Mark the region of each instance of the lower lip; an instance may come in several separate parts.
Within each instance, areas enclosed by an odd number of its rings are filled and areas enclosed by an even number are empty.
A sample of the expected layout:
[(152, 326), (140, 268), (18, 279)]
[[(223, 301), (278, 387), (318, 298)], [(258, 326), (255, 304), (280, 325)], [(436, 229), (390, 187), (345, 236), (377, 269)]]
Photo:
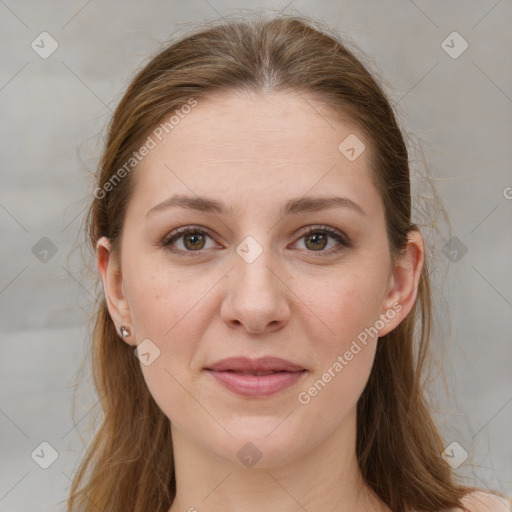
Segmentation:
[(218, 382), (228, 389), (240, 395), (252, 397), (259, 397), (270, 396), (295, 384), (307, 371), (289, 372), (280, 372), (272, 374), (259, 376), (253, 375), (236, 373), (228, 371), (219, 371), (207, 370)]

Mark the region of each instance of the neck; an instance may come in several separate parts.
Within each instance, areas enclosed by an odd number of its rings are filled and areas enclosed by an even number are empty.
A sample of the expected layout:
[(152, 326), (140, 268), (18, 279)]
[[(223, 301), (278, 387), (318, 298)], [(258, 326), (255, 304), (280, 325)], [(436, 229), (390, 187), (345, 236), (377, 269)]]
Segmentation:
[(353, 412), (329, 438), (324, 440), (313, 450), (285, 464), (262, 467), (245, 468), (221, 458), (199, 446), (181, 430), (173, 425), (172, 430), (177, 491), (175, 500), (169, 512), (185, 511), (190, 512), (232, 512), (236, 511), (257, 512), (264, 510), (279, 510), (283, 512), (295, 512), (299, 510), (326, 510), (340, 512), (388, 512), (389, 510), (365, 483), (360, 472), (355, 452), (356, 426), (355, 408)]

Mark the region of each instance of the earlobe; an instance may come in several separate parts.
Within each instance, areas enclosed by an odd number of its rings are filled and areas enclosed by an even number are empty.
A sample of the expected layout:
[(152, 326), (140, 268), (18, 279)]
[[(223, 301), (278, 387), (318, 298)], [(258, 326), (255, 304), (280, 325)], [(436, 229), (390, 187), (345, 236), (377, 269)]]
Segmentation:
[[(409, 232), (407, 245), (395, 265), (390, 280), (390, 287), (383, 302), (381, 313), (387, 316), (387, 318), (392, 317), (386, 324), (383, 329), (379, 329), (379, 337), (386, 335), (399, 325), (412, 309), (416, 301), (418, 290), (418, 286), (424, 263), (425, 253), (423, 238), (419, 230), (415, 229)], [(392, 315), (388, 314), (392, 311)]]
[[(106, 237), (102, 237), (97, 241), (96, 249), (97, 267), (102, 279), (106, 302), (111, 317), (121, 338), (129, 344), (135, 344), (133, 333), (130, 327), (132, 323), (128, 302), (124, 294), (123, 287), (122, 275), (117, 256), (112, 250), (110, 240)], [(125, 328), (122, 331), (121, 327)]]

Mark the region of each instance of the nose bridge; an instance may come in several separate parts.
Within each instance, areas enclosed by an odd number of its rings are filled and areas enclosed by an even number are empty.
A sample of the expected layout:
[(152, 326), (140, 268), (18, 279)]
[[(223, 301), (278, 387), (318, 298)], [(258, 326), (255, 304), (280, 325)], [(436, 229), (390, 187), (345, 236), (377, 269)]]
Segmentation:
[(258, 240), (253, 236), (247, 236), (236, 248), (236, 252), (238, 257), (235, 264), (237, 277), (236, 287), (242, 286), (256, 292), (265, 293), (276, 293), (279, 282), (275, 277), (273, 268), (278, 266), (274, 257), (273, 257), (270, 245), (270, 236), (266, 236), (264, 241), (263, 236), (259, 236)]
[(263, 241), (263, 235), (259, 237), (260, 241), (253, 236), (246, 237), (236, 248), (234, 267), (229, 273), (229, 288), (223, 308), (224, 320), (232, 324), (243, 324), (249, 332), (256, 332), (264, 330), (270, 325), (275, 327), (283, 324), (288, 316), (289, 312), (286, 293), (286, 288), (277, 276), (279, 265), (272, 254), (269, 241), (271, 237), (267, 235)]

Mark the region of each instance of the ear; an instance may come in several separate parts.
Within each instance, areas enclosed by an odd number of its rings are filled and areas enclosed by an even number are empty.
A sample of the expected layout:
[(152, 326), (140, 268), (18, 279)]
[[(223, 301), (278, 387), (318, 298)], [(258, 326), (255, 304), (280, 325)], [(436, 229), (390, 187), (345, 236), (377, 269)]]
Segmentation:
[(407, 245), (395, 264), (391, 274), (387, 291), (382, 304), (380, 319), (385, 320), (383, 329), (379, 329), (379, 337), (386, 335), (399, 325), (412, 309), (416, 301), (419, 281), (424, 263), (425, 255), (423, 238), (419, 229), (415, 229), (409, 232)]
[(119, 334), (120, 327), (125, 325), (131, 333), (122, 339), (130, 345), (136, 345), (129, 306), (123, 290), (122, 274), (117, 255), (112, 250), (110, 240), (106, 237), (102, 237), (98, 240), (96, 248), (97, 266), (102, 279), (107, 306), (111, 317)]

